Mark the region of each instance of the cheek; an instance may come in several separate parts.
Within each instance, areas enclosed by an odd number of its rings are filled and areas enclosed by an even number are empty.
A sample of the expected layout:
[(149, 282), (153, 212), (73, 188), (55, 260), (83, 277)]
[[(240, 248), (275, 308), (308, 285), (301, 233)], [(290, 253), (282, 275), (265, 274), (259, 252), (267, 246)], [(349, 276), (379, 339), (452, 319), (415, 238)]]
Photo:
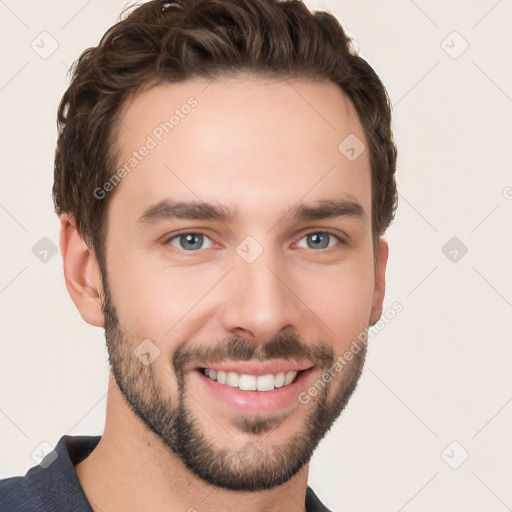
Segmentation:
[(198, 266), (194, 265), (174, 267), (159, 264), (149, 265), (147, 258), (137, 262), (135, 257), (120, 262), (115, 271), (110, 273), (111, 290), (120, 320), (130, 331), (149, 338), (160, 339), (177, 333), (194, 315), (194, 309), (200, 307), (201, 300), (215, 284), (218, 279), (218, 269)]
[(373, 266), (363, 262), (366, 259), (362, 256), (359, 262), (354, 259), (338, 266), (324, 268), (315, 273), (310, 273), (306, 280), (302, 280), (302, 293), (301, 298), (304, 302), (324, 324), (325, 334), (329, 339), (336, 339), (340, 345), (347, 345), (368, 327), (371, 311), (374, 283)]

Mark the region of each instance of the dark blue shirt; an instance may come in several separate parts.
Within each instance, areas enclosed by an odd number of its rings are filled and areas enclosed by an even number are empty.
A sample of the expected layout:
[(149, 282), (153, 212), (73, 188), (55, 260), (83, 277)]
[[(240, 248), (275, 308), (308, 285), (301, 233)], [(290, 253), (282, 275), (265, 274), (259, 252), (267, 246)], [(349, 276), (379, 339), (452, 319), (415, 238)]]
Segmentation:
[[(54, 451), (47, 454), (45, 458), (37, 465), (29, 469), (25, 475), (0, 480), (0, 512), (93, 512), (91, 507), (81, 486), (75, 471), (74, 466), (83, 460), (91, 453), (98, 443), (101, 436), (76, 436), (64, 435), (60, 439)], [(306, 512), (331, 512), (320, 501), (308, 485), (306, 493)]]

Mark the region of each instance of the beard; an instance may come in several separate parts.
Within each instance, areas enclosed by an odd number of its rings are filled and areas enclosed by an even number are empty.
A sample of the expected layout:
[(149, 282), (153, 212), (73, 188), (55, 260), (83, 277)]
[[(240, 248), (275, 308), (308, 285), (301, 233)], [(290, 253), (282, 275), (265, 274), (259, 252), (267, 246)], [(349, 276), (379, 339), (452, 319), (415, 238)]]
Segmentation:
[(135, 336), (122, 328), (110, 294), (105, 273), (102, 272), (104, 299), (102, 306), (109, 363), (117, 384), (127, 404), (140, 421), (170, 449), (194, 475), (210, 485), (234, 491), (259, 491), (276, 487), (290, 480), (311, 458), (314, 451), (346, 406), (360, 378), (366, 355), (366, 340), (360, 345), (360, 349), (335, 377), (328, 380), (308, 404), (309, 410), (304, 418), (302, 429), (280, 445), (270, 442), (265, 443), (265, 438), (287, 418), (288, 413), (252, 416), (237, 415), (231, 422), (239, 432), (247, 434), (248, 440), (244, 445), (230, 448), (219, 447), (214, 437), (208, 435), (207, 425), (194, 415), (190, 408), (190, 403), (200, 401), (191, 396), (187, 388), (185, 367), (191, 361), (211, 362), (228, 360), (261, 361), (278, 358), (288, 360), (310, 360), (314, 365), (320, 382), (323, 371), (333, 367), (337, 356), (330, 345), (322, 343), (313, 346), (304, 344), (299, 337), (291, 335), (278, 335), (263, 347), (241, 337), (231, 337), (212, 347), (201, 348), (185, 343), (179, 346), (172, 357), (173, 375), (177, 382), (178, 396), (171, 396), (168, 390), (160, 385), (153, 364), (145, 365), (134, 355), (134, 350), (144, 337)]

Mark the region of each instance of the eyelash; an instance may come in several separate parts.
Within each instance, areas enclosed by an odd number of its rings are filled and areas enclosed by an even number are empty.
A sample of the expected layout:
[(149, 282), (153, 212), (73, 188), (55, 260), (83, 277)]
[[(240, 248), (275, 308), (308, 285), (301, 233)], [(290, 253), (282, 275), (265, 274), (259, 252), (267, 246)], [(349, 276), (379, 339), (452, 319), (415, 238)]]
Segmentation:
[[(319, 252), (324, 252), (335, 248), (341, 246), (347, 245), (346, 241), (344, 240), (338, 235), (332, 232), (328, 231), (314, 230), (303, 234), (299, 241), (305, 238), (310, 235), (315, 234), (325, 234), (338, 240), (339, 244), (334, 246), (321, 249), (311, 249), (312, 251)], [(214, 243), (212, 239), (205, 233), (201, 231), (186, 231), (174, 235), (170, 237), (165, 240), (164, 245), (170, 245), (170, 242), (181, 237), (191, 234), (202, 235), (210, 240)], [(200, 249), (187, 251), (181, 248), (175, 248), (184, 253), (196, 253), (200, 252), (206, 249)]]

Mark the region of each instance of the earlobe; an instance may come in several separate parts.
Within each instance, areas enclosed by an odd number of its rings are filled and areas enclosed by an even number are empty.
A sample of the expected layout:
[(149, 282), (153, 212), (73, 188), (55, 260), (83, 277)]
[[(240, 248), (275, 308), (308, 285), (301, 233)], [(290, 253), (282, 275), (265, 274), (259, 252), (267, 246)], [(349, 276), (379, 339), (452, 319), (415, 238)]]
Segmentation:
[(375, 283), (372, 307), (370, 321), (370, 325), (372, 326), (378, 322), (382, 314), (383, 308), (383, 304), (385, 293), (385, 275), (389, 251), (388, 242), (382, 238), (379, 240), (378, 249), (377, 260), (375, 264)]
[(103, 292), (99, 267), (94, 253), (90, 251), (77, 230), (74, 218), (65, 213), (60, 215), (60, 245), (63, 259), (65, 283), (71, 297), (82, 317), (89, 324), (100, 327), (104, 327), (104, 319), (101, 306)]

